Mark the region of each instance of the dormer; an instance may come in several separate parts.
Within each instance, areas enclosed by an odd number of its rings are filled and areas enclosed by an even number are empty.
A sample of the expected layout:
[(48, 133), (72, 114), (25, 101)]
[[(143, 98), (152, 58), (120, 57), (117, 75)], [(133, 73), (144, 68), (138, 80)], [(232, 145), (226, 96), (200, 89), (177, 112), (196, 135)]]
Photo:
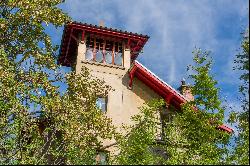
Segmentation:
[(72, 22), (65, 25), (61, 45), (59, 58), (58, 63), (64, 66), (76, 68), (78, 63), (85, 62), (92, 62), (96, 64), (123, 68), (128, 69), (130, 68), (132, 63), (137, 57), (142, 50), (149, 37), (145, 35), (124, 31), (119, 30), (105, 27), (102, 25), (99, 26), (90, 24), (76, 22)]

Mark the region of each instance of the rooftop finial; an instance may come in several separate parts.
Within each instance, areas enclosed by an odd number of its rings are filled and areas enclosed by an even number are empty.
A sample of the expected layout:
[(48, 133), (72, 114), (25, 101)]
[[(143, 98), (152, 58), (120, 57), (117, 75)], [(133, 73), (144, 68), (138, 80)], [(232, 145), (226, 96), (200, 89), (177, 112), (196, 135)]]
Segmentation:
[(104, 21), (102, 20), (99, 21), (99, 26), (102, 27), (104, 27)]

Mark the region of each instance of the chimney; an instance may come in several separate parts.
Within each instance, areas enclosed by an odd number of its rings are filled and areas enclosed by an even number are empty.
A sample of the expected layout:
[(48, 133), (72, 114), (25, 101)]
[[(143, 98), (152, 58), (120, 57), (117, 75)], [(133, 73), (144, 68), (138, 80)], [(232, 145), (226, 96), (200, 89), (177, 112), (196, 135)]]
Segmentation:
[(184, 77), (181, 82), (181, 85), (178, 89), (183, 96), (189, 101), (194, 101), (194, 96), (192, 94), (190, 85), (186, 85), (186, 83)]

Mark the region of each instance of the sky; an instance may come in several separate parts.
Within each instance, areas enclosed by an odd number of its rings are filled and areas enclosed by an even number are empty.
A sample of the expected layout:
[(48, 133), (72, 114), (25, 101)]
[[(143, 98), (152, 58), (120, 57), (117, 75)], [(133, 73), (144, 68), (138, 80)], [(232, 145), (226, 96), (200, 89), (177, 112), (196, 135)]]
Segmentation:
[[(240, 110), (240, 103), (236, 96), (238, 95), (239, 73), (233, 70), (233, 61), (236, 55), (239, 51), (241, 40), (241, 34), (249, 25), (248, 19), (249, 17), (249, 0), (90, 0), (66, 0), (66, 2), (58, 6), (75, 21), (98, 25), (101, 20), (104, 21), (104, 26), (129, 31), (150, 36), (149, 40), (144, 47), (143, 52), (138, 56), (137, 60), (162, 79), (176, 89), (180, 86), (183, 77), (188, 81), (187, 77), (189, 73), (186, 71), (187, 65), (192, 64), (192, 52), (195, 48), (199, 48), (210, 51), (215, 63), (211, 71), (218, 83), (221, 97), (226, 99), (233, 108)], [(51, 31), (53, 43), (60, 45), (63, 28)]]

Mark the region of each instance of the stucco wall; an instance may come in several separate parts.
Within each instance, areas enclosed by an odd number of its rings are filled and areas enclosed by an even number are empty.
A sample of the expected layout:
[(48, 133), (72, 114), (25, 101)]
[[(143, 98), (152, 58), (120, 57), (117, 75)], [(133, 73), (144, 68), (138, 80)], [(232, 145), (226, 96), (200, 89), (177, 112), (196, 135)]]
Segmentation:
[[(132, 124), (131, 117), (139, 112), (139, 107), (143, 105), (144, 103), (149, 101), (155, 98), (161, 98), (156, 93), (135, 77), (133, 81), (133, 88), (131, 89), (128, 88), (129, 79), (128, 72), (125, 68), (115, 68), (112, 66), (106, 66), (99, 64), (89, 62), (85, 61), (82, 61), (77, 68), (80, 70), (82, 66), (87, 67), (90, 71), (91, 75), (100, 79), (104, 79), (105, 82), (112, 87), (113, 90), (109, 92), (108, 97), (107, 110), (106, 115), (111, 118), (114, 126), (116, 126), (118, 131), (124, 133), (124, 129), (123, 131), (121, 127), (123, 123), (127, 125)], [(103, 140), (103, 146), (106, 146), (115, 143), (115, 140)], [(117, 154), (118, 152), (114, 146), (106, 149), (112, 153), (110, 154)]]
[(119, 67), (119, 68), (109, 65), (104, 65), (93, 62), (82, 61), (78, 66), (77, 69), (81, 69), (82, 65), (86, 67), (90, 70), (91, 75), (100, 79), (105, 79), (103, 80), (115, 90), (109, 92), (108, 97), (107, 110), (106, 115), (112, 118), (113, 124), (119, 128), (123, 123), (127, 124), (131, 124), (130, 117), (138, 113), (139, 109), (138, 108), (148, 101), (152, 100), (154, 98), (159, 98), (158, 94), (157, 94), (143, 83), (135, 77), (133, 81), (133, 88), (131, 89), (128, 88), (128, 84), (129, 80), (128, 71), (124, 68)]
[[(86, 61), (85, 58), (86, 47), (84, 42), (80, 42), (78, 48), (78, 53), (76, 63), (77, 61), (76, 68), (76, 73), (80, 72), (82, 67), (84, 66), (90, 69), (90, 74), (94, 77), (101, 79), (105, 79), (103, 80), (115, 90), (109, 92), (108, 97), (107, 110), (106, 115), (112, 119), (112, 123), (116, 126), (118, 131), (123, 132), (121, 129), (122, 124), (128, 124), (126, 125), (132, 124), (131, 117), (139, 112), (139, 107), (143, 105), (144, 103), (149, 101), (155, 98), (161, 98), (156, 93), (135, 77), (133, 81), (133, 88), (131, 89), (128, 88), (129, 80), (128, 70), (130, 67), (130, 53), (129, 49), (123, 49), (124, 61), (124, 67), (112, 65)], [(106, 140), (102, 142), (104, 146), (109, 145), (115, 142), (114, 140)], [(119, 153), (113, 146), (107, 149), (112, 153)]]

